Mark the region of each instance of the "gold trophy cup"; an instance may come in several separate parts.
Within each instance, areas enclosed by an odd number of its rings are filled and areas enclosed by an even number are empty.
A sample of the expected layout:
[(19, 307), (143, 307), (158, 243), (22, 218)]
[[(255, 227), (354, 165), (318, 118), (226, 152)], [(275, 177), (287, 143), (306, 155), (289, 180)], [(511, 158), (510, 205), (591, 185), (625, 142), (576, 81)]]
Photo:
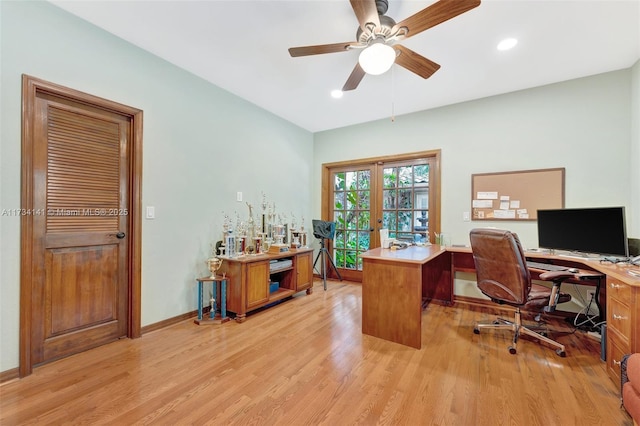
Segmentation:
[(223, 259), (215, 257), (211, 258), (206, 261), (209, 271), (213, 274), (208, 278), (212, 279), (216, 279), (216, 272), (221, 268), (223, 261)]

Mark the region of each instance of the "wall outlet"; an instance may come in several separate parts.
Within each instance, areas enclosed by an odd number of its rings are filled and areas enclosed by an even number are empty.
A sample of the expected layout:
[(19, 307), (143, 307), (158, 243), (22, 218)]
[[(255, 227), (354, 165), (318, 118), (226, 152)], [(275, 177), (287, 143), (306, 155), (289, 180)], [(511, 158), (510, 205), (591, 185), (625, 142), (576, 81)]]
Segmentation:
[(242, 200), (243, 195), (242, 192), (237, 192), (237, 195), (236, 200), (239, 202), (243, 201)]
[(463, 221), (465, 222), (469, 222), (470, 220), (470, 213), (468, 212), (463, 212)]

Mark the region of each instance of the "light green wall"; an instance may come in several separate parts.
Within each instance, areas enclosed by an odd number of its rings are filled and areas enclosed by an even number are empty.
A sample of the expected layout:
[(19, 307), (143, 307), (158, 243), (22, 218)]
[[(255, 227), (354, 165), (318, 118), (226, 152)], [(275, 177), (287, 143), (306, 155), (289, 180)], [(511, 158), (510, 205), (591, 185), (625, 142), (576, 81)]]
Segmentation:
[[(311, 201), (312, 134), (273, 115), (47, 3), (2, 1), (0, 5), (1, 77), (0, 210), (20, 208), (21, 77), (23, 73), (144, 110), (143, 153), (143, 206), (155, 205), (157, 219), (142, 221), (142, 326), (152, 324), (196, 309), (195, 278), (206, 273), (205, 259), (210, 252), (210, 243), (221, 238), (223, 210), (235, 217), (235, 210), (245, 219), (248, 214), (247, 205), (235, 201), (238, 190), (258, 210), (263, 190), (280, 213), (305, 217), (310, 229)], [(0, 372), (17, 367), (19, 351), (19, 217), (0, 217)]]

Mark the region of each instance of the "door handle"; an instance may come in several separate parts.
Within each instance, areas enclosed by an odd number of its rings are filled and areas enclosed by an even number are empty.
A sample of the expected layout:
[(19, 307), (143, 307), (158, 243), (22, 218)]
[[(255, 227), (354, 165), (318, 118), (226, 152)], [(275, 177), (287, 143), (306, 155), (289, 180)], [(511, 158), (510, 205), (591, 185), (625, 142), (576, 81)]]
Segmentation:
[(121, 239), (123, 239), (124, 238), (126, 234), (123, 232), (117, 232), (119, 233), (115, 234), (116, 238)]

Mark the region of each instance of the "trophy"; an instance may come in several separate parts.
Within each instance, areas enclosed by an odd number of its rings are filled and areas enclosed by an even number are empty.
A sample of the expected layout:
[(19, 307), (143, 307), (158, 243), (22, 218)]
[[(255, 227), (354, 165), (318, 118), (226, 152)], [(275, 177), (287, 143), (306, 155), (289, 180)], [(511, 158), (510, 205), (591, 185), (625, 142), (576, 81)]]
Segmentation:
[(212, 275), (208, 278), (212, 279), (216, 279), (216, 273), (221, 267), (223, 263), (223, 259), (217, 257), (214, 257), (207, 259), (206, 263), (208, 267), (208, 268)]
[(299, 232), (300, 242), (302, 247), (306, 248), (307, 247), (307, 234), (304, 228), (304, 216), (302, 216), (301, 220), (301, 224)]
[(292, 249), (296, 249), (300, 247), (301, 247), (300, 234), (298, 230), (297, 229), (295, 216), (292, 212), (291, 217), (291, 223), (290, 232), (291, 234), (290, 245)]
[(269, 253), (276, 254), (289, 251), (289, 247), (284, 243), (284, 239), (286, 235), (286, 229), (284, 225), (280, 224), (277, 224), (272, 226), (273, 233), (273, 237), (275, 240), (275, 242), (269, 245)]

